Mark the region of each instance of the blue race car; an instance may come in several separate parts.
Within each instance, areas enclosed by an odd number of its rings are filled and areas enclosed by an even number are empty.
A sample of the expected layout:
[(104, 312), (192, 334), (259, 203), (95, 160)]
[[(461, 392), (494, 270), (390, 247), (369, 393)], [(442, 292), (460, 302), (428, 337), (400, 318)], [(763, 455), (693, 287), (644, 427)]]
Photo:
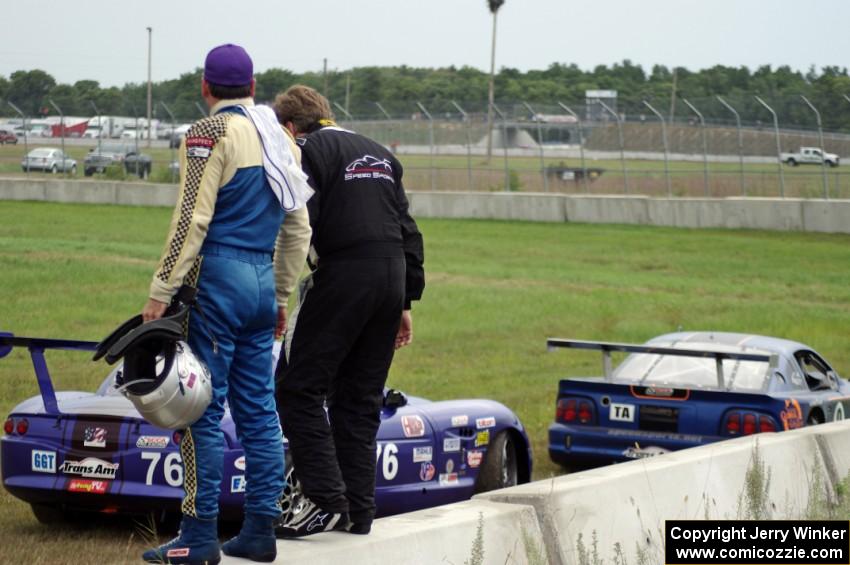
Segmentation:
[[(840, 377), (822, 356), (804, 344), (778, 338), (734, 333), (706, 332), (681, 332), (657, 336), (644, 345), (553, 339), (546, 340), (549, 347), (600, 350), (603, 356), (603, 378), (564, 378), (559, 383), (555, 422), (549, 427), (549, 453), (552, 460), (568, 469), (578, 469), (637, 459), (745, 435), (786, 430), (841, 419), (850, 408), (850, 384)], [(612, 370), (611, 352), (630, 353), (621, 364)]]
[[(95, 351), (96, 342), (17, 337), (0, 333), (0, 359), (17, 346), (29, 348), (40, 393), (16, 406), (6, 420), (0, 448), (3, 484), (11, 494), (31, 505), (37, 520), (47, 523), (65, 519), (76, 510), (116, 513), (157, 513), (161, 518), (178, 512), (183, 494), (183, 471), (179, 446), (182, 433), (156, 428), (142, 419), (129, 400), (114, 390), (114, 378), (120, 364), (108, 375), (96, 392), (55, 391), (45, 360), (45, 349)], [(529, 481), (532, 461), (528, 437), (518, 417), (502, 404), (487, 400), (460, 400), (433, 402), (387, 390), (377, 440), (377, 513), (384, 516), (468, 499), (476, 493)], [(224, 472), (220, 502), (222, 519), (240, 518), (245, 487), (245, 459), (228, 412), (221, 425), (225, 435)], [(287, 463), (287, 488), (281, 501), (285, 514), (298, 511), (302, 501), (296, 471)]]

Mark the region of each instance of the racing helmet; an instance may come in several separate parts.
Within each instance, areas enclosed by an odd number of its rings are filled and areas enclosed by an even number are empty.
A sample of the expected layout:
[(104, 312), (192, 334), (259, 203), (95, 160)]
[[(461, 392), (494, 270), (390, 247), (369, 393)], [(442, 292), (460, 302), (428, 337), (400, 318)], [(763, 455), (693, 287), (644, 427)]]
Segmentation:
[(186, 313), (182, 313), (147, 323), (141, 323), (141, 316), (127, 321), (100, 344), (95, 355), (95, 360), (104, 356), (111, 365), (123, 357), (123, 367), (116, 372), (114, 389), (129, 399), (143, 418), (153, 425), (170, 430), (185, 429), (200, 418), (212, 399), (212, 380), (208, 368), (197, 358), (183, 338), (182, 323)]

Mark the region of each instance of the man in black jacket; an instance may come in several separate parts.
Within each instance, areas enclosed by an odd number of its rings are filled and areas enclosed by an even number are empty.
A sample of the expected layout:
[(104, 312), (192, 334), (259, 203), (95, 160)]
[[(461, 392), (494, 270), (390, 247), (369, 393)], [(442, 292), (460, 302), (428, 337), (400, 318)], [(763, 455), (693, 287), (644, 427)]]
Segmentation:
[(313, 89), (298, 84), (277, 97), (275, 108), (279, 121), (297, 137), (302, 151), (302, 166), (316, 192), (308, 204), (313, 233), (312, 246), (319, 259), (310, 288), (303, 297), (294, 329), (289, 356), (278, 368), (278, 408), (302, 489), (309, 502), (303, 510), (275, 529), (278, 537), (298, 537), (331, 530), (345, 530), (361, 534), (369, 533), (375, 510), (376, 444), (384, 387), (394, 350), (412, 342), (411, 301), (420, 299), (424, 286), (422, 235), (408, 212), (408, 203), (402, 183), (402, 167), (392, 154), (375, 141), (336, 126), (327, 100)]

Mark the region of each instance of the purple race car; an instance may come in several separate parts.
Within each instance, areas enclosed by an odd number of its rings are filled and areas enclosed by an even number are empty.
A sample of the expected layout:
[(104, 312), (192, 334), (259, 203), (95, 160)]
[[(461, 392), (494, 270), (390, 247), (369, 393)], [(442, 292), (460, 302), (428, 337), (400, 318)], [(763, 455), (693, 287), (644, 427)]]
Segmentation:
[[(114, 513), (157, 513), (161, 517), (178, 512), (183, 494), (183, 470), (179, 448), (182, 433), (158, 428), (143, 420), (128, 399), (114, 390), (114, 375), (120, 364), (108, 375), (96, 392), (55, 391), (43, 356), (46, 349), (94, 351), (96, 342), (15, 337), (0, 333), (0, 359), (16, 347), (26, 347), (30, 351), (40, 394), (17, 405), (5, 421), (1, 447), (3, 485), (11, 494), (30, 504), (37, 519), (45, 523), (65, 519), (71, 512), (79, 510)], [(518, 417), (502, 404), (487, 400), (461, 400), (433, 402), (389, 390), (385, 395), (377, 444), (377, 510), (379, 517), (464, 500), (476, 493), (529, 481), (532, 461), (528, 437)], [(228, 412), (221, 425), (225, 435), (224, 469), (220, 500), (222, 519), (236, 519), (241, 516), (245, 479), (245, 459)], [(288, 485), (281, 502), (285, 513), (296, 511), (302, 500), (295, 470), (287, 463)]]

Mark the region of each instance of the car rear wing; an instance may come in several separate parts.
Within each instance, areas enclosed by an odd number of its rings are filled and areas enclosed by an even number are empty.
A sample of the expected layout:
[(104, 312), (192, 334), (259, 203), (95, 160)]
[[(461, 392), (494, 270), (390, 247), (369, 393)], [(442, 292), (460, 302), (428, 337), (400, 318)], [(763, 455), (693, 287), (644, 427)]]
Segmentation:
[(45, 349), (52, 349), (82, 351), (93, 351), (97, 348), (98, 342), (41, 338), (17, 337), (9, 333), (0, 333), (0, 358), (4, 357), (10, 353), (14, 347), (26, 347), (29, 351), (46, 414), (60, 414), (52, 382), (44, 355)]
[(547, 350), (552, 351), (558, 348), (566, 348), (592, 350), (598, 350), (602, 352), (603, 362), (603, 373), (606, 381), (612, 381), (612, 372), (611, 353), (615, 351), (621, 352), (706, 358), (713, 358), (715, 362), (717, 375), (717, 384), (720, 389), (725, 387), (723, 368), (722, 364), (724, 360), (767, 362), (770, 368), (778, 367), (778, 356), (774, 354), (741, 353), (733, 352), (690, 349), (620, 343), (573, 340), (554, 338), (547, 338)]

